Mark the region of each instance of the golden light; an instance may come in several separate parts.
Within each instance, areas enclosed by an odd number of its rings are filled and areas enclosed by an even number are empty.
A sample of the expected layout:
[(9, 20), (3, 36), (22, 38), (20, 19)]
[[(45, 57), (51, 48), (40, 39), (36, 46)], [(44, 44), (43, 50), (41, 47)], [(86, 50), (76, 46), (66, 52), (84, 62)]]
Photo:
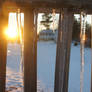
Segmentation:
[(86, 39), (86, 35), (83, 35), (83, 39), (85, 42)]
[(87, 39), (87, 38), (86, 34), (82, 34), (84, 35), (80, 34), (80, 37), (84, 43)]
[(18, 32), (14, 26), (10, 27), (8, 27), (5, 32), (6, 37), (8, 37), (8, 39), (14, 39), (18, 37)]
[[(9, 13), (9, 19), (8, 24), (8, 28), (5, 29), (4, 33), (7, 39), (10, 40), (18, 40), (20, 35), (21, 35), (20, 32), (21, 31), (20, 24), (19, 20), (20, 20), (19, 14), (18, 17), (18, 22), (17, 20), (16, 13)], [(21, 23), (21, 25), (24, 26), (24, 16), (25, 15), (21, 14), (22, 15), (21, 20), (22, 25)], [(18, 23), (19, 21), (19, 24)]]

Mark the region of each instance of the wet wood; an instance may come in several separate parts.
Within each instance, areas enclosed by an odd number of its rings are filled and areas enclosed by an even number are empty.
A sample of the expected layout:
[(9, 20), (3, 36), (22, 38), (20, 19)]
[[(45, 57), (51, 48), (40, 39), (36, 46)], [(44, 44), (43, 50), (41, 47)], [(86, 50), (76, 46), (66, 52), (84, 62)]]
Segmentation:
[(69, 70), (70, 52), (71, 43), (72, 33), (73, 19), (73, 13), (72, 13), (68, 11), (66, 10), (68, 9), (64, 9), (62, 13), (62, 15), (60, 12), (59, 28), (58, 37), (57, 48), (56, 63), (55, 79), (55, 85), (54, 92), (68, 92), (68, 84)]
[(91, 16), (91, 92), (92, 92), (92, 14)]
[(8, 2), (13, 4), (14, 2), (17, 6), (18, 2), (20, 5), (31, 4), (31, 6), (38, 7), (50, 7), (63, 8), (61, 7), (66, 8), (78, 8), (82, 9), (83, 8), (88, 9), (86, 8), (92, 9), (92, 0), (82, 0), (84, 1), (80, 0), (6, 0), (3, 2), (3, 0), (1, 0), (1, 2), (5, 3)]
[(73, 12), (72, 14), (71, 12), (67, 14), (68, 18), (67, 27), (67, 31), (68, 31), (67, 33), (67, 37), (66, 41), (67, 39), (66, 47), (66, 51), (65, 64), (64, 77), (64, 83), (63, 88), (63, 92), (68, 92), (68, 87), (69, 75), (69, 71), (70, 59), (71, 45), (72, 39), (72, 35), (73, 21), (74, 20), (73, 17), (74, 19)]
[(34, 28), (34, 14), (33, 10), (26, 10), (24, 13), (24, 92), (36, 92), (37, 90), (37, 63), (35, 58), (38, 56), (36, 56), (37, 52), (36, 54), (36, 47), (35, 49), (36, 45), (35, 47), (36, 43), (35, 45), (35, 40), (34, 40), (36, 32)]
[[(22, 12), (23, 10), (24, 12), (25, 8), (36, 8), (34, 9), (42, 8), (43, 10), (45, 8), (49, 10), (51, 8), (59, 9), (62, 8), (67, 8), (71, 10), (75, 13), (79, 13), (77, 14), (81, 13), (79, 12), (85, 10), (88, 14), (92, 14), (92, 0), (88, 2), (88, 0), (84, 0), (83, 2), (80, 0), (68, 0), (64, 1), (66, 0), (62, 0), (58, 1), (60, 0), (56, 1), (58, 0), (52, 1), (54, 0), (48, 1), (50, 0), (46, 1), (48, 0), (44, 1), (46, 0), (38, 0), (40, 1), (36, 0), (30, 0), (32, 1), (28, 0), (17, 0), (19, 1), (15, 0), (16, 1), (12, 0), (5, 0), (5, 2), (3, 2), (1, 6), (7, 10), (12, 12), (16, 12), (18, 8), (20, 8)], [(44, 10), (42, 11), (45, 12)]]
[(2, 14), (4, 13), (0, 13), (0, 92), (5, 92), (6, 80), (6, 65), (7, 51), (7, 42), (5, 38), (4, 31), (6, 26), (7, 28), (8, 24), (8, 15), (6, 16)]

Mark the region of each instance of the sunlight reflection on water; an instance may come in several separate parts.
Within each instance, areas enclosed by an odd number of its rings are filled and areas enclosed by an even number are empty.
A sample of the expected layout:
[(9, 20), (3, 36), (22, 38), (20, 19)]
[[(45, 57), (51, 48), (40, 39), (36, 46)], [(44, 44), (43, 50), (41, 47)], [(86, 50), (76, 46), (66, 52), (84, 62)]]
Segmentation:
[[(7, 59), (7, 67), (6, 82), (6, 91), (9, 92), (22, 92), (23, 88), (23, 76), (20, 74), (19, 69), (21, 56), (21, 52), (20, 45), (18, 44), (8, 44)], [(37, 82), (37, 92), (42, 92), (43, 90), (44, 88), (45, 90), (45, 87), (43, 83), (39, 80)]]

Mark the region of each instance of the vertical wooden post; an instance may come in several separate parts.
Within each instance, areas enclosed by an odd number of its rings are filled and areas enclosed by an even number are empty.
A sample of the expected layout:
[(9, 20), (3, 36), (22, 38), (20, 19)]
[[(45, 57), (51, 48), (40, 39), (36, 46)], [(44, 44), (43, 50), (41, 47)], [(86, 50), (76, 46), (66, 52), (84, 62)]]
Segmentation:
[[(34, 29), (34, 12), (31, 8), (29, 11), (29, 9), (25, 11), (24, 14), (24, 92), (36, 92), (37, 90), (37, 63), (35, 58), (33, 57), (38, 56), (35, 54), (37, 54), (35, 50), (36, 44), (35, 43), (35, 39), (34, 41), (36, 32)], [(37, 41), (36, 42), (37, 44)]]
[(8, 24), (8, 16), (3, 15), (3, 13), (0, 13), (0, 92), (5, 92), (5, 86), (6, 82), (5, 84), (6, 80), (6, 64), (7, 50), (7, 42), (4, 36), (4, 30), (6, 26), (7, 28)]
[(65, 56), (66, 54), (65, 60), (65, 64), (64, 75), (64, 79), (63, 92), (68, 92), (68, 84), (69, 76), (69, 72), (70, 58), (71, 44), (72, 38), (72, 34), (73, 24), (74, 18), (73, 13), (69, 12), (67, 15), (68, 15), (68, 19), (67, 28), (68, 33), (67, 31), (67, 37), (66, 41), (67, 39), (66, 48), (66, 52)]
[(56, 63), (55, 78), (55, 85), (54, 92), (68, 92), (68, 84), (69, 70), (69, 66), (70, 54), (70, 50), (72, 35), (73, 18), (73, 13), (69, 12), (67, 9), (63, 9), (62, 11), (62, 15), (60, 12), (59, 28), (58, 37), (57, 46), (57, 50)]
[(91, 88), (90, 92), (92, 92), (92, 14), (91, 17)]

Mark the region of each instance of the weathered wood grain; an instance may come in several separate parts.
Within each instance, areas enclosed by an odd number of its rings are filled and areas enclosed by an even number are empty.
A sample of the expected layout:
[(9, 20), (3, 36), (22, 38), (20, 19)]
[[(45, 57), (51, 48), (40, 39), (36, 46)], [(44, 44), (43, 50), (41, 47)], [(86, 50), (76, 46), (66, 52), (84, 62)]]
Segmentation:
[[(3, 0), (5, 1), (1, 0), (0, 2), (2, 2), (1, 5), (2, 6), (6, 7), (7, 8), (8, 6), (9, 10), (11, 7), (13, 10), (13, 6), (14, 8), (18, 7), (16, 8), (22, 8), (22, 9), (26, 7), (41, 8), (64, 8), (77, 9), (75, 10), (79, 9), (84, 10), (91, 11), (92, 14), (92, 0)], [(7, 7), (4, 5), (7, 4)]]
[(63, 12), (61, 12), (59, 23), (59, 29), (58, 36), (57, 49), (56, 64), (55, 79), (55, 85), (54, 92), (68, 92), (68, 82), (69, 68), (70, 51), (71, 42), (72, 32), (73, 18), (73, 13), (68, 11), (66, 10), (68, 9), (64, 9)]
[(34, 29), (34, 14), (33, 10), (25, 10), (24, 17), (24, 92), (36, 92), (37, 90), (37, 63), (35, 57), (36, 59), (36, 45), (35, 47), (36, 44), (35, 39), (34, 41), (36, 32)]
[(6, 65), (7, 51), (7, 42), (5, 38), (4, 31), (5, 27), (9, 26), (8, 25), (8, 15), (6, 16), (2, 14), (4, 13), (0, 13), (0, 92), (5, 92), (5, 89), (6, 85), (5, 87), (6, 83)]

